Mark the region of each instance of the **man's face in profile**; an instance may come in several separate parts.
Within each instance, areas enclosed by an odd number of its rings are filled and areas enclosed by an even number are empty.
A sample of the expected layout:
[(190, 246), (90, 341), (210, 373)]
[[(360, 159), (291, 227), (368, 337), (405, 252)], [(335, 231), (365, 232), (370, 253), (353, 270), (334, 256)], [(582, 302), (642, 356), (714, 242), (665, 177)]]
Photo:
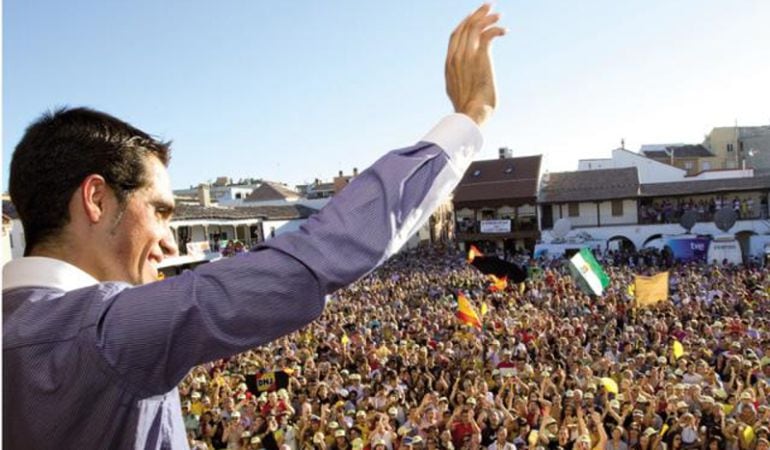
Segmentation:
[(166, 256), (177, 255), (177, 248), (169, 226), (174, 207), (174, 200), (169, 177), (165, 167), (155, 156), (148, 156), (145, 161), (145, 176), (146, 184), (129, 195), (123, 209), (117, 207), (117, 201), (113, 196), (110, 201), (114, 202), (113, 217), (109, 218), (110, 229), (100, 236), (103, 242), (95, 242), (94, 252), (103, 252), (107, 260), (107, 276), (102, 281), (123, 281), (136, 285), (145, 284), (158, 279), (157, 266)]

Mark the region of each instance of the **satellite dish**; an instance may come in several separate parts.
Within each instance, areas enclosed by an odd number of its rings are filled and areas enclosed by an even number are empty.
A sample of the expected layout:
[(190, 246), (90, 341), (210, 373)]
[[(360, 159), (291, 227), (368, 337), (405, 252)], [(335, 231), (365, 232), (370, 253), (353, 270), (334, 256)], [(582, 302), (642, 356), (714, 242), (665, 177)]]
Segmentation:
[(717, 211), (714, 217), (714, 222), (717, 228), (726, 233), (735, 223), (737, 218), (735, 213), (732, 208), (727, 207), (721, 209)]
[(682, 227), (689, 233), (697, 221), (698, 215), (695, 211), (690, 210), (682, 215), (679, 222)]
[(555, 222), (553, 227), (552, 234), (557, 238), (561, 239), (565, 238), (571, 229), (571, 221), (566, 218), (561, 218)]

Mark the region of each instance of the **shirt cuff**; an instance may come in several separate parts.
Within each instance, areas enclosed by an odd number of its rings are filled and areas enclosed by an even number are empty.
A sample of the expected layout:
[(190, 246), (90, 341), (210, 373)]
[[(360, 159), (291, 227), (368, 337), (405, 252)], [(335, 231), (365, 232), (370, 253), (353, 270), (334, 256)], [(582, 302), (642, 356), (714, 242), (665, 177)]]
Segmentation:
[(475, 154), (479, 152), (483, 144), (483, 138), (479, 127), (467, 116), (463, 114), (455, 113), (444, 118), (421, 140), (433, 143), (441, 147), (448, 156), (451, 162), (457, 167), (465, 167), (469, 166)]

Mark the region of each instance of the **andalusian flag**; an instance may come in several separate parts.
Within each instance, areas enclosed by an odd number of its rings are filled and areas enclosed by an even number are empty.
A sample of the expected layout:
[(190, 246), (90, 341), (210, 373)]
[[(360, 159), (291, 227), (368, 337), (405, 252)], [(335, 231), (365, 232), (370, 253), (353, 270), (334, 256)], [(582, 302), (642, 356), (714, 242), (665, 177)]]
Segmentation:
[(505, 290), (507, 286), (508, 281), (507, 277), (503, 276), (504, 277), (498, 277), (493, 274), (489, 275), (492, 284), (490, 287), (490, 291), (495, 292), (501, 292)]
[(476, 257), (484, 256), (482, 252), (475, 246), (471, 244), (468, 254), (467, 261), (469, 264), (473, 262)]
[(595, 295), (602, 295), (603, 291), (610, 283), (609, 278), (588, 248), (583, 248), (570, 259), (570, 268), (573, 278), (586, 290)]
[(457, 299), (458, 305), (456, 313), (457, 318), (462, 322), (476, 328), (481, 329), (481, 322), (477, 313), (471, 303), (462, 293), (458, 293)]

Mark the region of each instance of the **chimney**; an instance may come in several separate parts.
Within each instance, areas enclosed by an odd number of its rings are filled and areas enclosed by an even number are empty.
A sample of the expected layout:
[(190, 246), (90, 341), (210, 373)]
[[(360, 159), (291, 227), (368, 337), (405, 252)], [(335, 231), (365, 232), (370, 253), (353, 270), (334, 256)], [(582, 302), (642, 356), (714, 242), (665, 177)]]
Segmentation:
[(513, 154), (513, 150), (507, 147), (500, 147), (499, 150), (499, 159), (505, 159), (512, 158)]
[(343, 177), (343, 171), (341, 170), (339, 170), (339, 177)]
[(358, 175), (358, 170), (355, 166), (353, 169), (353, 175), (354, 177)]
[(210, 187), (205, 184), (200, 184), (198, 188), (198, 199), (201, 206), (207, 207), (211, 206), (210, 191)]

